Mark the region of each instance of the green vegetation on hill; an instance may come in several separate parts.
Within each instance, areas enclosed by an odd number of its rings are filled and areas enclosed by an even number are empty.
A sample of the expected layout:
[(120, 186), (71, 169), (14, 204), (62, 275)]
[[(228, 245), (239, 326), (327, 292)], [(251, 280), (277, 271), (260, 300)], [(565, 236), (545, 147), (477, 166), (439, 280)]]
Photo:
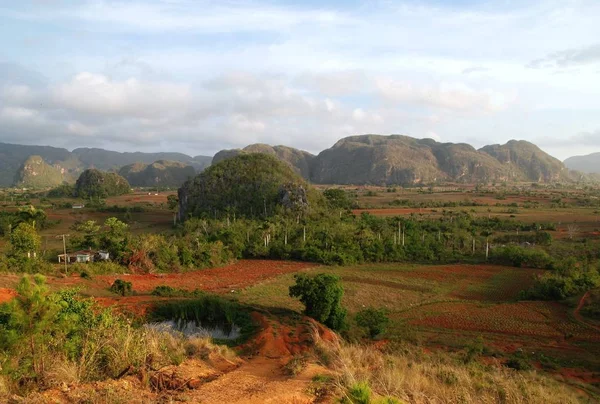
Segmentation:
[(60, 185), (66, 178), (59, 168), (53, 166), (46, 163), (42, 157), (38, 156), (30, 156), (23, 164), (20, 168), (15, 179), (15, 184), (17, 187), (34, 188), (46, 188)]
[(309, 205), (309, 192), (307, 183), (287, 165), (276, 158), (266, 154), (243, 154), (215, 164), (193, 179), (185, 183), (179, 191), (179, 217), (183, 220), (189, 216), (220, 217), (224, 214), (251, 217), (270, 216), (280, 209), (291, 209), (295, 211), (305, 210)]
[(172, 161), (160, 160), (151, 164), (137, 163), (132, 164), (122, 167), (118, 173), (128, 181), (132, 186), (141, 187), (179, 187), (186, 181), (194, 176), (196, 172), (192, 166), (180, 162)]
[(561, 162), (543, 152), (533, 144), (522, 141), (512, 141), (503, 146), (487, 146), (479, 150), (465, 144), (440, 143), (430, 139), (419, 139), (398, 135), (386, 136), (372, 135), (346, 137), (340, 140), (331, 148), (320, 153), (315, 160), (311, 173), (312, 182), (328, 184), (411, 184), (453, 181), (469, 183), (499, 181), (523, 181), (546, 182), (567, 179), (567, 171)]
[(88, 169), (81, 174), (75, 185), (75, 192), (78, 197), (87, 199), (88, 198), (104, 198), (110, 196), (122, 195), (130, 192), (130, 186), (126, 179), (115, 173), (108, 173), (93, 169)]
[(242, 154), (258, 153), (267, 154), (274, 156), (288, 164), (294, 171), (306, 179), (310, 179), (312, 164), (315, 158), (315, 156), (307, 152), (286, 146), (272, 146), (264, 144), (253, 144), (241, 149), (223, 150), (217, 153), (213, 158), (212, 164), (215, 164), (227, 158), (230, 158)]
[[(29, 157), (38, 156), (48, 165), (59, 171), (62, 176), (61, 181), (74, 182), (81, 172), (89, 168), (96, 168), (102, 170), (117, 170), (123, 166), (139, 162), (150, 164), (158, 160), (176, 161), (193, 166), (195, 170), (200, 171), (210, 165), (212, 157), (206, 156), (190, 156), (180, 153), (123, 153), (100, 149), (91, 149), (85, 148), (75, 149), (72, 153), (65, 149), (45, 146), (35, 146), (0, 143), (0, 187), (10, 187), (14, 185), (20, 186), (21, 169)], [(55, 181), (51, 183), (42, 183), (39, 187), (45, 188), (61, 184)]]
[(501, 163), (511, 168), (511, 173), (516, 177), (527, 181), (540, 182), (549, 182), (567, 179), (568, 175), (568, 171), (562, 162), (544, 152), (538, 147), (530, 142), (512, 140), (504, 145), (492, 145), (483, 147), (480, 151), (484, 152), (494, 157)]

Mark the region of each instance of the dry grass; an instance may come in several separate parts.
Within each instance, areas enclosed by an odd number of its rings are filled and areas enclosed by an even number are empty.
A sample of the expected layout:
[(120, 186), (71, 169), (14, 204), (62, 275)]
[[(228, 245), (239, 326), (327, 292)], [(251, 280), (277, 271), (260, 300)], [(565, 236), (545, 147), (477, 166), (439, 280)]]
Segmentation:
[(517, 404), (540, 403), (555, 403), (559, 404), (585, 402), (583, 398), (579, 398), (574, 390), (551, 379), (532, 372), (518, 372), (496, 365), (485, 366), (476, 362), (464, 364), (445, 353), (424, 355), (415, 347), (405, 346), (393, 353), (384, 353), (370, 346), (347, 344), (342, 342), (328, 343), (315, 336), (318, 348), (328, 359), (329, 365), (336, 373), (336, 381), (340, 389), (346, 392), (354, 386), (367, 383), (377, 396), (393, 397), (408, 403), (422, 404), (463, 403), (513, 403)]

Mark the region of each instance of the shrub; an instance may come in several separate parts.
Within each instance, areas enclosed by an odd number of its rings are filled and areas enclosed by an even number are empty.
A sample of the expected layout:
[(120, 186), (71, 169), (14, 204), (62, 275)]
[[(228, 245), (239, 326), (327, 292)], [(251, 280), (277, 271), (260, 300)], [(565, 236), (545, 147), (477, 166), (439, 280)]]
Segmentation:
[(304, 274), (294, 275), (296, 283), (289, 288), (289, 296), (299, 298), (305, 307), (304, 313), (322, 323), (335, 330), (343, 330), (346, 326), (346, 311), (341, 305), (344, 290), (340, 282), (340, 278), (336, 276), (325, 274), (319, 274), (313, 277), (310, 277)]
[(302, 372), (307, 366), (308, 362), (308, 358), (306, 354), (297, 354), (290, 359), (284, 366), (284, 372), (291, 376), (296, 376)]
[(361, 327), (365, 328), (372, 339), (383, 333), (389, 323), (389, 319), (387, 315), (387, 310), (383, 309), (368, 308), (363, 310), (362, 310), (356, 314), (356, 323)]
[(505, 364), (506, 367), (520, 371), (525, 371), (530, 370), (533, 368), (531, 364), (524, 358), (515, 356), (515, 357), (510, 358)]
[(342, 399), (342, 403), (347, 404), (370, 404), (371, 402), (372, 391), (368, 383), (364, 382), (359, 382), (349, 387), (344, 398)]
[(127, 281), (124, 281), (120, 279), (116, 279), (113, 283), (110, 288), (110, 291), (114, 293), (119, 294), (122, 296), (128, 296), (132, 294), (133, 293), (132, 288), (132, 283)]

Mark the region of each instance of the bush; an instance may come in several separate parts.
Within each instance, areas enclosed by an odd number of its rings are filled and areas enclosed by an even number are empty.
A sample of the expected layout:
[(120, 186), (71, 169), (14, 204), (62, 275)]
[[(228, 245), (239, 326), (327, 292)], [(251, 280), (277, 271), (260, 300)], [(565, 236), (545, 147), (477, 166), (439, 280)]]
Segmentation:
[(361, 311), (356, 314), (356, 323), (361, 327), (366, 328), (369, 335), (372, 339), (383, 333), (389, 323), (389, 319), (387, 315), (387, 310), (383, 309), (368, 308)]
[(340, 278), (336, 276), (325, 274), (319, 274), (313, 277), (310, 277), (304, 274), (294, 275), (296, 283), (289, 288), (289, 296), (299, 298), (305, 307), (304, 314), (326, 325), (334, 330), (342, 330), (346, 328), (346, 311), (341, 305), (344, 290), (340, 282)]
[(545, 251), (532, 248), (526, 248), (515, 246), (509, 246), (493, 249), (490, 254), (490, 260), (498, 264), (509, 265), (517, 267), (525, 267), (543, 269), (549, 269), (552, 267), (554, 260)]
[(122, 296), (127, 296), (132, 295), (133, 291), (132, 290), (132, 283), (127, 281), (124, 281), (120, 279), (116, 279), (110, 288), (110, 291), (114, 293), (119, 294)]
[(356, 383), (348, 388), (346, 395), (342, 400), (342, 403), (347, 404), (370, 404), (371, 402), (372, 391), (368, 383), (364, 382), (359, 382), (361, 383)]
[(511, 358), (505, 363), (506, 368), (507, 367), (520, 371), (525, 371), (533, 369), (532, 365), (524, 358), (516, 356)]

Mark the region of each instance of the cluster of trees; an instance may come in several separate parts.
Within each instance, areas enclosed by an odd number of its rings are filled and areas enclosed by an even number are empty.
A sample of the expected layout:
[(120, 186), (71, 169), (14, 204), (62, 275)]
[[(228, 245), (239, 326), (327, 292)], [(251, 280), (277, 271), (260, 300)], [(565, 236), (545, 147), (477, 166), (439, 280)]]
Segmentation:
[[(181, 226), (180, 235), (196, 237), (205, 242), (223, 242), (236, 258), (254, 258), (261, 257), (303, 260), (328, 264), (351, 264), (365, 262), (424, 261), (446, 262), (475, 257), (481, 259), (486, 256), (486, 250), (493, 250), (488, 243), (496, 232), (527, 229), (531, 238), (546, 239), (544, 235), (538, 235), (540, 226), (523, 224), (513, 220), (478, 218), (467, 213), (445, 212), (440, 218), (434, 219), (413, 215), (409, 217), (381, 217), (365, 214), (356, 217), (346, 209), (339, 209), (347, 204), (337, 196), (330, 199), (326, 192), (327, 208), (313, 209), (301, 218), (295, 217), (284, 210), (264, 220), (242, 219), (231, 216), (220, 219), (190, 219)], [(502, 256), (503, 249), (495, 257)], [(534, 247), (527, 250), (538, 251)], [(524, 260), (521, 265), (528, 266)]]
[(555, 263), (553, 270), (537, 277), (535, 284), (528, 290), (522, 292), (522, 297), (527, 299), (544, 300), (562, 300), (600, 286), (600, 266), (597, 264), (593, 265), (587, 262), (579, 262), (572, 257)]

